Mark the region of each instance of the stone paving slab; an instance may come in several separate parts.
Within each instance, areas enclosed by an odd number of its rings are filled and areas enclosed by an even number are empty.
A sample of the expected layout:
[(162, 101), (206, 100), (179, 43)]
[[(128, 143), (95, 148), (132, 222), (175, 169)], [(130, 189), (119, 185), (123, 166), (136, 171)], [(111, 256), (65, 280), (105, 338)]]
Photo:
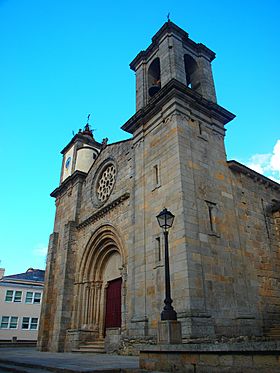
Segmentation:
[(11, 364), (5, 364), (1, 362), (0, 363), (0, 373), (8, 373), (12, 372), (13, 373), (50, 373), (50, 371), (45, 369), (39, 368), (33, 368), (18, 366)]
[(32, 368), (42, 368), (56, 372), (77, 372), (75, 373), (92, 372), (132, 372), (139, 371), (139, 358), (135, 356), (124, 356), (105, 354), (83, 353), (84, 354), (76, 353), (64, 353), (40, 352), (33, 348), (19, 348), (14, 347), (10, 348), (0, 348), (0, 363), (12, 363), (16, 365), (24, 366)]

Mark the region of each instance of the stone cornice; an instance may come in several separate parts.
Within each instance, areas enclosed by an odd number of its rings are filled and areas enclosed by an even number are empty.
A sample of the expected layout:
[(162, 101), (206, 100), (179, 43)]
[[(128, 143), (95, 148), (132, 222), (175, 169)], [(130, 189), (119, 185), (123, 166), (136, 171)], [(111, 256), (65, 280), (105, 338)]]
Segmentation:
[(191, 109), (195, 109), (203, 113), (209, 117), (215, 119), (222, 124), (221, 127), (230, 121), (235, 118), (235, 115), (218, 105), (212, 102), (207, 100), (201, 95), (177, 80), (176, 79), (172, 79), (155, 95), (145, 107), (136, 112), (121, 128), (125, 131), (133, 134), (136, 129), (137, 128), (145, 123), (156, 114), (161, 111), (162, 107), (169, 101), (174, 98), (178, 98), (186, 102)]
[(142, 61), (146, 61), (153, 51), (157, 49), (161, 40), (165, 34), (172, 34), (182, 40), (185, 44), (190, 46), (196, 52), (198, 56), (202, 55), (209, 59), (210, 63), (215, 57), (215, 53), (208, 48), (204, 45), (200, 43), (197, 43), (190, 39), (187, 32), (186, 32), (175, 24), (170, 21), (165, 23), (160, 29), (152, 38), (152, 42), (149, 46), (145, 51), (140, 51), (138, 54), (130, 64), (130, 68), (134, 71), (136, 71), (137, 67)]
[(0, 286), (9, 286), (29, 287), (38, 287), (43, 288), (44, 286), (44, 282), (40, 281), (34, 281), (20, 280), (16, 280), (8, 279), (6, 280), (0, 280)]
[(94, 213), (89, 217), (79, 224), (78, 223), (77, 229), (79, 230), (94, 222), (98, 220), (107, 214), (107, 212), (108, 212), (130, 197), (130, 193), (126, 193), (124, 194), (107, 205), (106, 205), (98, 210), (98, 211)]
[(80, 141), (85, 144), (87, 144), (96, 148), (101, 149), (102, 145), (102, 144), (96, 141), (90, 137), (82, 134), (81, 133), (77, 133), (66, 146), (62, 149), (61, 154), (65, 154), (66, 151), (75, 143), (79, 141)]
[(107, 147), (108, 147), (120, 144), (127, 142), (132, 141), (132, 138), (127, 138), (129, 139), (126, 139), (114, 142), (107, 145)]
[(234, 160), (229, 160), (231, 161), (227, 161), (228, 165), (231, 170), (236, 171), (245, 175), (257, 182), (278, 191), (280, 191), (280, 184), (270, 179), (265, 176), (260, 174), (257, 172), (238, 162)]
[(56, 198), (60, 195), (65, 191), (66, 191), (69, 186), (71, 185), (71, 186), (79, 179), (83, 181), (86, 178), (87, 174), (87, 173), (80, 171), (76, 170), (72, 175), (68, 177), (62, 182), (60, 186), (55, 189), (50, 195), (52, 197)]

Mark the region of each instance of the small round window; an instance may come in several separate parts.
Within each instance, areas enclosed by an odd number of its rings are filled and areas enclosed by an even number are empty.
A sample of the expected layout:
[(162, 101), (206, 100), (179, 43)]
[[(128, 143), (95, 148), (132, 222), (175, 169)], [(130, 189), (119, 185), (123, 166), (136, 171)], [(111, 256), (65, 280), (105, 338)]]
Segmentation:
[(98, 200), (102, 202), (106, 201), (110, 195), (114, 186), (116, 177), (116, 169), (114, 165), (110, 163), (104, 170), (101, 174), (99, 178), (97, 183), (97, 187), (96, 191)]

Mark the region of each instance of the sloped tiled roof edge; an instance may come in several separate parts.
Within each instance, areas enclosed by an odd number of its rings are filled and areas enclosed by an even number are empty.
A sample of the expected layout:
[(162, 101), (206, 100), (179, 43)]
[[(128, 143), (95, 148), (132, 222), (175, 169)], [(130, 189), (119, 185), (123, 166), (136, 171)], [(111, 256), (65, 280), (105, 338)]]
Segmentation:
[(234, 160), (228, 160), (227, 163), (230, 169), (243, 174), (257, 182), (278, 191), (280, 191), (280, 184), (273, 180), (272, 180), (265, 176), (259, 173), (240, 163)]
[(45, 271), (44, 270), (36, 269), (35, 270), (13, 275), (4, 276), (1, 280), (2, 281), (10, 281), (8, 280), (15, 281), (19, 281), (38, 282), (44, 282)]

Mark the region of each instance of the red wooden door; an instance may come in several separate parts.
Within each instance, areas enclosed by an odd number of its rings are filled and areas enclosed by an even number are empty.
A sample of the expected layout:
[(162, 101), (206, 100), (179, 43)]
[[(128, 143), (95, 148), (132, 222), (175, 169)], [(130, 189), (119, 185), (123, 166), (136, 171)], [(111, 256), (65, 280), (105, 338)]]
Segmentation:
[(109, 284), (107, 288), (106, 297), (106, 309), (105, 324), (105, 328), (121, 327), (121, 286), (122, 280), (123, 279), (119, 278), (109, 282)]

